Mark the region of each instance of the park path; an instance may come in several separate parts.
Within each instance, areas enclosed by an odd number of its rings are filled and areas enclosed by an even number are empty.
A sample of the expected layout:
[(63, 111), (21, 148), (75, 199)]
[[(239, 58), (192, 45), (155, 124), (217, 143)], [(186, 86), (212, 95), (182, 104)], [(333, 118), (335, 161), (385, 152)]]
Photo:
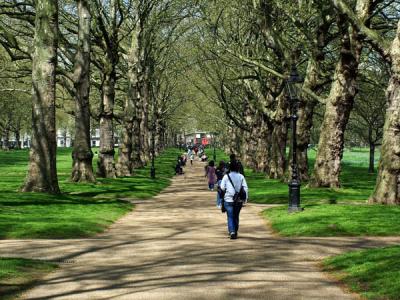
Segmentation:
[(92, 239), (62, 240), (0, 240), (0, 256), (26, 257), (50, 260), (61, 262), (61, 268), (43, 279), (39, 285), (22, 296), (26, 299), (175, 299), (327, 299), (357, 299), (356, 295), (345, 292), (333, 281), (320, 272), (317, 264), (320, 259), (346, 250), (400, 243), (400, 238), (280, 238), (273, 234), (259, 214), (264, 207), (250, 204), (242, 210), (239, 240), (228, 240), (225, 216), (215, 206), (215, 193), (207, 191), (206, 182), (203, 176), (203, 164), (196, 162), (194, 166), (187, 166), (185, 175), (173, 178), (172, 185), (152, 200), (138, 204), (135, 210), (118, 221), (106, 232)]

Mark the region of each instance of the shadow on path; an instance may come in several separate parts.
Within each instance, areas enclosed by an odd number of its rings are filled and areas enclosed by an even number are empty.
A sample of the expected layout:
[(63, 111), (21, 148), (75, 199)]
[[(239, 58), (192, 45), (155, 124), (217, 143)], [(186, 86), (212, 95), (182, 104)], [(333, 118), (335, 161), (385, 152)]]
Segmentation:
[(25, 299), (302, 299), (357, 299), (355, 295), (348, 294), (318, 271), (316, 264), (321, 258), (351, 249), (381, 246), (400, 242), (400, 238), (298, 238), (294, 239), (275, 237), (258, 215), (264, 206), (249, 205), (242, 210), (239, 239), (232, 241), (227, 238), (226, 218), (215, 206), (215, 193), (207, 191), (207, 184), (203, 174), (203, 164), (197, 162), (193, 167), (187, 166), (185, 175), (174, 178), (172, 185), (150, 202), (143, 202), (131, 213), (112, 225), (108, 231), (92, 239), (66, 240), (16, 240), (0, 241), (0, 256), (16, 256), (51, 260), (63, 263), (61, 269), (44, 278), (39, 286), (25, 293)]

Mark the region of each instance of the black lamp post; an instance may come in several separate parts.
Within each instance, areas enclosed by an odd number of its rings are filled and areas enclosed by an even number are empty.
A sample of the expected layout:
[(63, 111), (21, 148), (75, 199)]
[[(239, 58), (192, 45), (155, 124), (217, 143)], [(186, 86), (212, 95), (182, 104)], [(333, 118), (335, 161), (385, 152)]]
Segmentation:
[(290, 213), (304, 210), (300, 206), (300, 189), (301, 185), (298, 174), (297, 157), (297, 141), (296, 137), (297, 127), (297, 122), (298, 118), (297, 113), (299, 101), (298, 91), (296, 85), (297, 84), (303, 82), (297, 71), (295, 64), (293, 64), (291, 68), (290, 78), (286, 82), (286, 87), (290, 105), (291, 118), (292, 134), (292, 162), (291, 166), (292, 170), (292, 174), (291, 179), (289, 183), (289, 203), (288, 212)]

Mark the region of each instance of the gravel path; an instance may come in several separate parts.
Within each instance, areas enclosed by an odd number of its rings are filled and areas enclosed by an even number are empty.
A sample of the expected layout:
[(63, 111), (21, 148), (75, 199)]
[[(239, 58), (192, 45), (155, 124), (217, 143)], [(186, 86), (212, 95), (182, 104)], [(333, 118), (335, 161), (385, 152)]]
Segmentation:
[(108, 231), (92, 239), (66, 240), (0, 240), (0, 256), (5, 256), (37, 258), (60, 262), (62, 267), (45, 278), (40, 285), (24, 294), (24, 299), (175, 299), (354, 299), (358, 299), (357, 295), (349, 294), (319, 271), (317, 264), (321, 258), (348, 250), (400, 243), (400, 238), (281, 238), (274, 235), (259, 214), (264, 206), (248, 204), (242, 211), (238, 240), (229, 240), (227, 235), (226, 218), (215, 206), (215, 193), (207, 191), (207, 184), (203, 176), (203, 164), (197, 162), (194, 166), (187, 166), (185, 175), (174, 178), (172, 185), (152, 200), (138, 204), (135, 210), (115, 223)]

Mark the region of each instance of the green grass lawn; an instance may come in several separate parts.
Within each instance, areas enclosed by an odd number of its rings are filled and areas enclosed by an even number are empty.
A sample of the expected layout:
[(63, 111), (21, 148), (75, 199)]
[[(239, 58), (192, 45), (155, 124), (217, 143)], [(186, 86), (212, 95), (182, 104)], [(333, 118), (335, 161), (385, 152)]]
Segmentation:
[[(103, 179), (99, 178), (96, 184), (79, 184), (70, 182), (69, 178), (71, 170), (71, 149), (59, 149), (57, 158), (58, 164), (58, 171), (60, 187), (62, 191), (62, 195), (52, 195), (37, 193), (22, 193), (18, 191), (24, 180), (27, 168), (28, 150), (0, 152), (0, 239), (15, 238), (68, 238), (89, 237), (102, 231), (113, 222), (132, 209), (133, 205), (117, 199), (121, 198), (136, 198), (145, 199), (154, 196), (169, 184), (171, 178), (174, 174), (173, 166), (178, 152), (174, 149), (165, 151), (156, 161), (157, 178), (153, 180), (149, 178), (149, 167), (137, 170), (134, 177), (113, 179)], [(97, 156), (93, 162), (96, 164)]]
[[(307, 187), (307, 183), (303, 183), (301, 189), (301, 200), (303, 204), (320, 203), (347, 203), (352, 202), (365, 203), (371, 194), (375, 185), (376, 178), (376, 174), (368, 174), (369, 153), (367, 149), (352, 149), (352, 151), (346, 150), (344, 154), (341, 177), (340, 176), (342, 187), (339, 189), (317, 188), (311, 188)], [(254, 172), (249, 169), (246, 173), (246, 178), (250, 188), (250, 202), (269, 204), (287, 204), (288, 200), (288, 184), (279, 180), (266, 179), (264, 174)], [(312, 167), (314, 163), (316, 151), (309, 149), (310, 166), (309, 170), (312, 171)], [(379, 153), (377, 153), (376, 162), (379, 158)]]
[(324, 270), (329, 272), (349, 287), (353, 291), (361, 294), (364, 298), (371, 299), (399, 299), (400, 295), (400, 246), (393, 246), (384, 248), (366, 250), (351, 252), (323, 260), (323, 266)]
[(396, 206), (368, 205), (307, 205), (302, 213), (287, 214), (287, 206), (273, 208), (265, 210), (263, 214), (270, 222), (273, 229), (281, 235), (286, 236), (392, 236), (399, 235), (400, 231), (400, 223), (397, 218), (400, 214), (400, 207)]
[(17, 258), (0, 258), (0, 291), (1, 299), (7, 300), (10, 299), (15, 299), (19, 294), (33, 286), (40, 278), (57, 268), (56, 264), (43, 261), (34, 260)]

